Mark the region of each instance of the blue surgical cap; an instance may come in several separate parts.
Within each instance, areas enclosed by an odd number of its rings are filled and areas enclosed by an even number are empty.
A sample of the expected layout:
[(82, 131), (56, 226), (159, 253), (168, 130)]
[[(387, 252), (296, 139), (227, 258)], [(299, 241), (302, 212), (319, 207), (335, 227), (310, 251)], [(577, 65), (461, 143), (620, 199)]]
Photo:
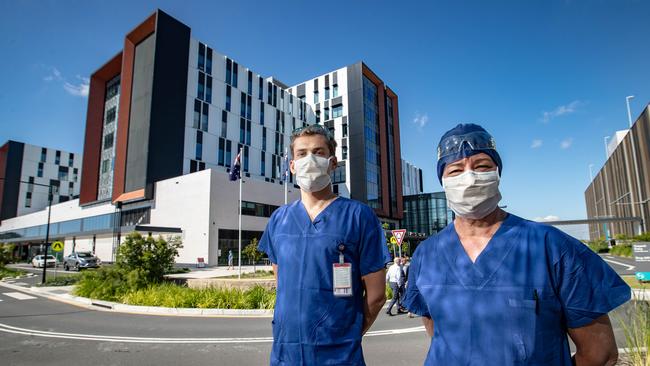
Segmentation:
[[(493, 149), (482, 149), (472, 150), (468, 144), (463, 144), (461, 150), (454, 154), (445, 156), (439, 159), (437, 163), (437, 173), (440, 183), (442, 183), (442, 178), (445, 167), (448, 164), (480, 153), (484, 153), (491, 157), (491, 158), (498, 167), (499, 175), (502, 175), (502, 161), (497, 151)], [(464, 135), (473, 132), (487, 132), (484, 128), (476, 124), (459, 124), (445, 133), (441, 138), (439, 144), (447, 138), (447, 137)]]

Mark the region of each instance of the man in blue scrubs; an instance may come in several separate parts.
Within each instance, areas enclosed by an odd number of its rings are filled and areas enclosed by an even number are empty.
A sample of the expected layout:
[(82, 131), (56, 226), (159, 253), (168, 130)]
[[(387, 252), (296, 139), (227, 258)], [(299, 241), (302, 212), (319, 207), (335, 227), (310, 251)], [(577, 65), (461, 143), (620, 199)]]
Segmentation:
[(291, 137), (291, 148), (293, 159), (289, 166), (301, 190), (301, 200), (277, 209), (272, 215), (260, 242), (259, 249), (267, 254), (273, 265), (277, 283), (277, 292), (273, 323), (273, 344), (270, 365), (365, 365), (361, 345), (362, 336), (371, 326), (385, 302), (384, 267), (390, 259), (382, 226), (371, 208), (356, 201), (337, 196), (332, 192), (330, 174), (337, 165), (335, 154), (336, 142), (327, 130), (318, 124), (294, 130)]
[[(438, 146), (438, 175), (446, 194), (449, 207), (456, 213), (456, 219), (442, 231), (419, 245), (412, 259), (405, 305), (411, 312), (421, 315), (432, 342), (424, 365), (614, 365), (617, 358), (617, 348), (608, 313), (630, 299), (630, 289), (604, 261), (581, 242), (551, 226), (525, 220), (502, 210), (498, 206), (501, 196), (498, 188), (502, 165), (494, 140), (482, 127), (472, 124), (461, 124), (444, 134)], [(567, 334), (576, 345), (577, 351), (572, 360)]]

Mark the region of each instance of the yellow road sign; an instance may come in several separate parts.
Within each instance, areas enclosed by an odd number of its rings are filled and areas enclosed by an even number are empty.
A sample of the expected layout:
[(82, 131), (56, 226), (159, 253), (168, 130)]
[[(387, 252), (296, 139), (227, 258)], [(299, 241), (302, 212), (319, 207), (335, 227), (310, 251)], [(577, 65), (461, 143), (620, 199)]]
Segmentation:
[(391, 237), (390, 241), (392, 245), (393, 244), (397, 244), (397, 239), (395, 237)]
[(55, 241), (57, 242), (53, 242), (51, 247), (53, 251), (58, 252), (63, 250), (64, 244), (60, 241)]

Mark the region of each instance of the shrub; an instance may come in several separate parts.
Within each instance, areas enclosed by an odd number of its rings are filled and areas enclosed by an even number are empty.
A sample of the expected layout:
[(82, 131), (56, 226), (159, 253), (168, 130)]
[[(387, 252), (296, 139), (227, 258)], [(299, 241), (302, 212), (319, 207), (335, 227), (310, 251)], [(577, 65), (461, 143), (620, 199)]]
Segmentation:
[(625, 315), (616, 317), (623, 329), (623, 333), (625, 337), (625, 344), (629, 351), (625, 356), (627, 362), (622, 364), (645, 366), (650, 364), (650, 303), (645, 298), (645, 301), (632, 301), (625, 311)]
[(605, 253), (609, 252), (608, 242), (604, 240), (600, 239), (598, 240), (590, 241), (586, 242), (590, 249), (597, 253)]
[(249, 244), (243, 249), (242, 254), (251, 261), (253, 262), (254, 269), (254, 273), (256, 270), (256, 264), (263, 256), (265, 254), (258, 250), (258, 242), (257, 238), (253, 238), (250, 244)]
[(634, 240), (639, 241), (646, 242), (650, 242), (650, 232), (646, 232), (642, 234), (634, 237)]
[(633, 256), (633, 252), (632, 245), (630, 244), (620, 244), (622, 245), (617, 245), (611, 248), (609, 252), (610, 254), (620, 256), (627, 257), (631, 257)]
[(26, 272), (20, 270), (16, 270), (8, 268), (2, 267), (0, 265), (0, 280), (6, 277), (15, 277), (20, 276), (25, 274)]
[(161, 237), (156, 239), (151, 236), (143, 237), (140, 233), (135, 232), (128, 235), (125, 240), (120, 246), (117, 253), (116, 264), (122, 271), (130, 273), (138, 270), (136, 277), (138, 282), (144, 281), (145, 284), (155, 283), (160, 282), (163, 278), (164, 274), (174, 269), (174, 265), (175, 259), (178, 255), (178, 250), (183, 247), (179, 237), (173, 237), (166, 240)]
[(13, 262), (14, 256), (14, 250), (15, 246), (14, 244), (10, 244), (0, 243), (0, 267), (3, 267), (7, 264)]
[(96, 271), (91, 271), (83, 272), (73, 294), (84, 297), (109, 301), (120, 301), (123, 296), (129, 291), (129, 283), (127, 279), (127, 273), (114, 266), (112, 267), (103, 267)]
[(59, 275), (56, 277), (47, 277), (45, 284), (39, 284), (36, 286), (67, 286), (76, 284), (79, 280), (81, 276), (73, 275)]

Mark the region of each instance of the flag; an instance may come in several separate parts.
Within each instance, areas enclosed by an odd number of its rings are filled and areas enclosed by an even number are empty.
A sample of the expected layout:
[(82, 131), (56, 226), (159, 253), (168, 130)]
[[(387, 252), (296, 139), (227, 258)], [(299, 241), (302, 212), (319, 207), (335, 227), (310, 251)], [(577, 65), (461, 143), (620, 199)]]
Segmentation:
[(241, 171), (241, 166), (240, 162), (241, 158), (241, 152), (239, 152), (235, 158), (232, 165), (233, 165), (230, 171), (229, 176), (230, 181), (236, 181), (241, 178), (240, 169)]

